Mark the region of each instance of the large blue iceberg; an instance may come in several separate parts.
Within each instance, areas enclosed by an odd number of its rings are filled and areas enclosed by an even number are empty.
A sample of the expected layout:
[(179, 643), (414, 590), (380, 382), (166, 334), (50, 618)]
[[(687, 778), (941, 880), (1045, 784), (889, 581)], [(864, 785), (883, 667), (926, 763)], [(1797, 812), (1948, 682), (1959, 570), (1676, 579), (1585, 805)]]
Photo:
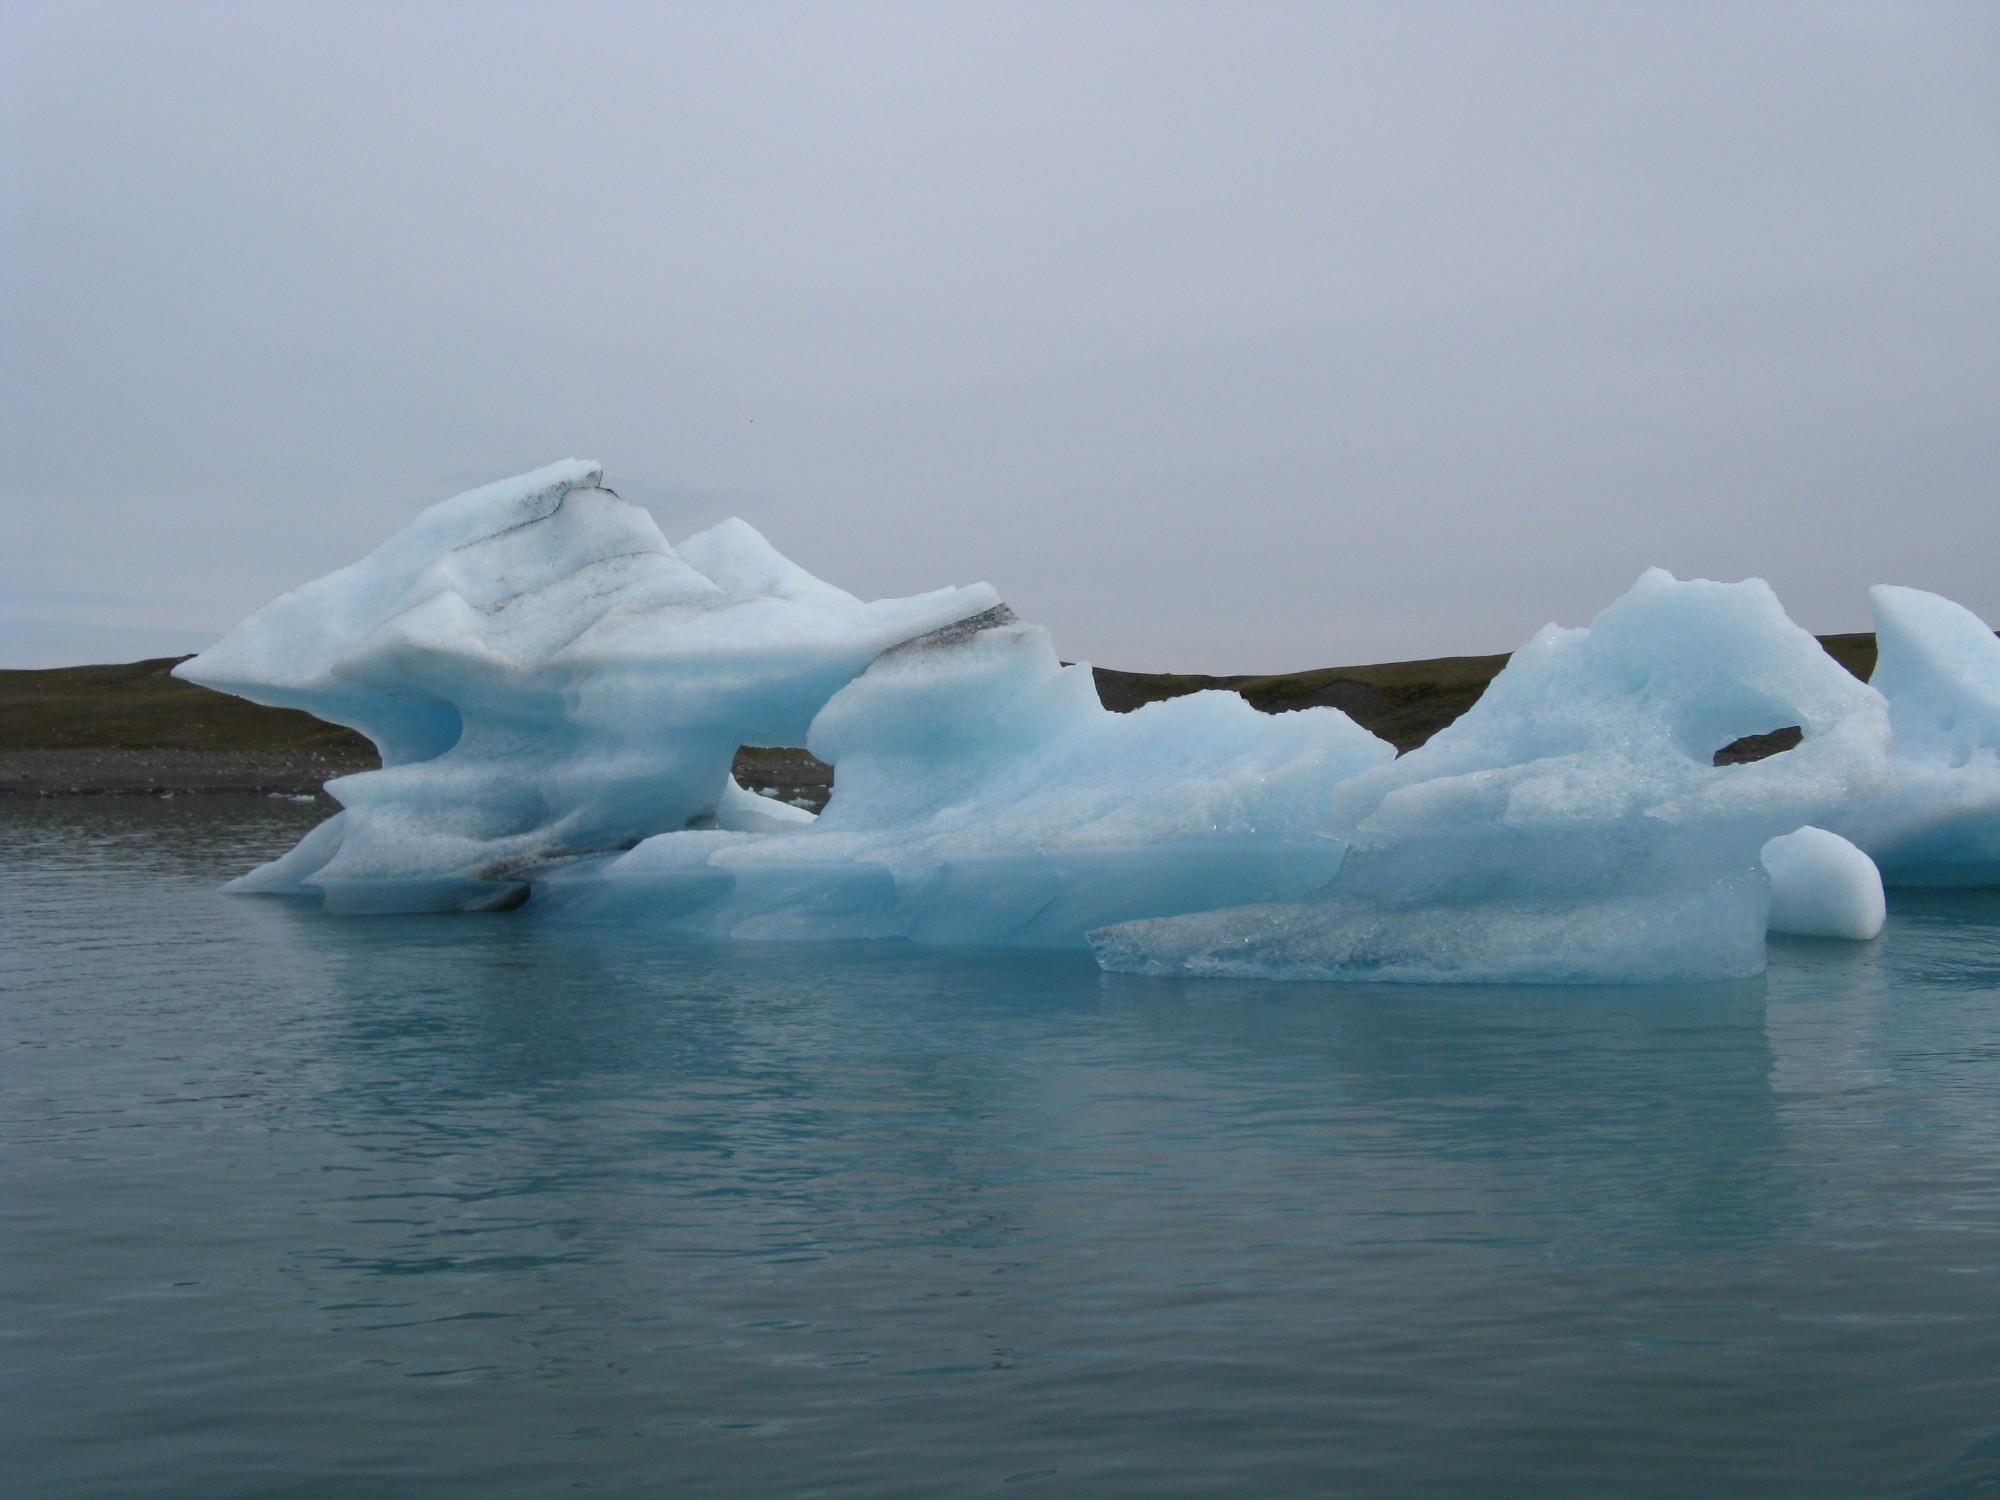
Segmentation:
[[(2000, 883), (2000, 639), (1958, 605), (1909, 589), (1874, 590), (1881, 658), (1872, 685), (1855, 680), (1793, 623), (1764, 583), (1681, 582), (1655, 569), (1584, 629), (1546, 628), (1516, 654), (1471, 711), (1405, 756), (1330, 707), (1267, 716), (1231, 693), (1204, 692), (1115, 715), (1100, 706), (1088, 665), (1061, 663), (1046, 632), (1018, 620), (987, 584), (866, 602), (808, 574), (735, 519), (670, 546), (647, 513), (604, 488), (598, 465), (574, 460), (439, 503), (367, 558), (276, 600), (177, 671), (195, 682), (355, 727), (380, 747), (383, 768), (328, 784), (343, 810), (232, 890), (316, 898), (337, 913), (527, 908), (551, 921), (636, 921), (663, 932), (727, 939), (871, 939), (1092, 948), (1105, 968), (1139, 973), (1436, 982), (1714, 980), (1761, 970), (1767, 930), (1866, 940), (1882, 928), (1882, 883)], [(833, 797), (819, 817), (738, 786), (730, 762), (741, 745), (805, 747), (836, 767)], [(1722, 746), (1795, 725), (1798, 746), (1746, 764), (1717, 764)]]

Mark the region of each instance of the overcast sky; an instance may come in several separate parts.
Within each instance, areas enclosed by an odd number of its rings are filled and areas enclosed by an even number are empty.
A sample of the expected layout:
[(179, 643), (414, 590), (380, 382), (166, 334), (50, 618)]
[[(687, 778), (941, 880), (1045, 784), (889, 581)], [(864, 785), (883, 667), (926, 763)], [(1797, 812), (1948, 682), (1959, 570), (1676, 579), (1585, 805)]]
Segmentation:
[(360, 556), (431, 500), (566, 456), (591, 457), (674, 538), (738, 512), (809, 569), (866, 596), (989, 579), (1068, 656), (1126, 668), (1249, 672), (1511, 648), (1549, 618), (1581, 624), (1656, 562), (1684, 576), (1765, 576), (1810, 629), (1866, 629), (1865, 585), (1888, 580), (1943, 592), (2000, 624), (2000, 6), (1924, 4), (1146, 4), (142, 5), (0, 5), (0, 666), (115, 660), (196, 649), (269, 597)]

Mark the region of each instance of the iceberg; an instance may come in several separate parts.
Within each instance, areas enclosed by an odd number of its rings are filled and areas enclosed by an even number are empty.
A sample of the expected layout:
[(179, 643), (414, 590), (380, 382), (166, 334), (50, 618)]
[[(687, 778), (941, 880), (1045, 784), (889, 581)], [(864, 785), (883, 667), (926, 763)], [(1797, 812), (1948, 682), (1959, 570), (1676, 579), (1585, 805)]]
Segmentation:
[(1879, 656), (1870, 682), (1887, 701), (1893, 735), (1894, 787), (1847, 810), (1828, 825), (1870, 853), (1890, 886), (2000, 885), (2000, 640), (1981, 618), (1948, 599), (1911, 588), (1880, 585), (1870, 590)]
[[(1393, 749), (1332, 708), (1268, 717), (1230, 693), (1207, 693), (1116, 716), (1099, 705), (1088, 665), (1062, 665), (1046, 632), (1019, 622), (987, 584), (866, 603), (791, 564), (748, 524), (734, 518), (671, 547), (647, 513), (602, 487), (598, 465), (573, 460), (436, 504), (367, 558), (270, 603), (177, 671), (191, 681), (355, 727), (379, 746), (383, 768), (328, 783), (342, 809), (285, 855), (232, 883), (237, 892), (314, 896), (339, 913), (499, 910), (529, 901), (547, 918), (635, 918), (667, 931), (746, 938), (905, 938), (918, 941), (1083, 946), (1087, 929), (1136, 917), (1303, 896), (1333, 876), (1344, 847), (1320, 832), (1336, 782), (1392, 758)], [(837, 766), (836, 791), (823, 819), (746, 790), (731, 778), (731, 759), (743, 744), (808, 747)]]
[(1882, 878), (1872, 859), (1850, 841), (1824, 829), (1808, 826), (1767, 842), (1759, 857), (1770, 882), (1769, 931), (1795, 935), (1867, 941), (1879, 936), (1887, 916)]
[[(1883, 884), (2000, 882), (2000, 640), (1967, 610), (1914, 589), (1875, 589), (1880, 656), (1874, 685), (1857, 682), (1791, 621), (1764, 582), (1681, 581), (1654, 569), (1583, 629), (1545, 628), (1515, 655), (1469, 712), (1404, 757), (1332, 707), (1265, 715), (1231, 692), (1201, 692), (1116, 715), (1101, 705), (1088, 663), (1064, 664), (1046, 631), (1017, 619), (987, 583), (866, 602), (802, 570), (736, 518), (670, 546), (649, 514), (604, 487), (599, 465), (574, 459), (435, 504), (366, 558), (271, 602), (176, 672), (194, 682), (354, 727), (379, 746), (382, 768), (328, 783), (342, 810), (230, 890), (313, 897), (340, 913), (525, 909), (529, 920), (638, 922), (666, 934), (736, 940), (870, 940), (1088, 948), (1108, 971), (1416, 982), (1634, 983), (1734, 979), (1762, 969), (1767, 931), (1867, 940), (1883, 929)], [(819, 817), (737, 785), (730, 764), (742, 745), (806, 747), (836, 768), (833, 796)], [(1743, 762), (1745, 738), (1795, 730), (1795, 747)]]
[(806, 738), (811, 751), (836, 766), (835, 792), (819, 820), (776, 835), (700, 829), (662, 833), (615, 857), (553, 871), (538, 885), (531, 910), (574, 917), (634, 917), (669, 931), (732, 939), (875, 939), (1084, 948), (1087, 930), (1132, 918), (1303, 897), (1334, 876), (1345, 848), (1320, 832), (1339, 782), (1393, 758), (1393, 748), (1330, 707), (1266, 716), (1230, 692), (1204, 692), (1115, 715), (1100, 705), (1088, 664), (1062, 665), (1045, 630), (1016, 621), (1004, 607), (888, 650), (819, 711)]
[(236, 891), (320, 894), (331, 911), (469, 911), (519, 904), (533, 872), (557, 860), (628, 847), (670, 828), (792, 826), (791, 811), (734, 787), (729, 764), (741, 744), (801, 745), (818, 710), (887, 648), (996, 608), (999, 598), (987, 584), (866, 603), (798, 569), (744, 522), (731, 520), (671, 548), (647, 512), (601, 487), (601, 466), (575, 459), (437, 503), (365, 559), (275, 600), (175, 671), (186, 679), (270, 705), (297, 708), (362, 732), (380, 749), (383, 767), (328, 784), (344, 809), (286, 855), (233, 883)]
[[(1881, 793), (1891, 784), (1889, 709), (1880, 694), (1851, 677), (1787, 616), (1766, 583), (1683, 582), (1656, 568), (1582, 630), (1548, 626), (1514, 656), (1472, 709), (1417, 750), (1338, 785), (1325, 831), (1350, 847), (1334, 880), (1309, 899), (1116, 924), (1089, 934), (1102, 967), (1132, 973), (1422, 982), (1629, 983), (1722, 980), (1762, 971), (1771, 887), (1759, 857), (1769, 842)], [(1748, 764), (1715, 765), (1715, 752), (1740, 738), (1794, 724), (1804, 732), (1797, 748)]]

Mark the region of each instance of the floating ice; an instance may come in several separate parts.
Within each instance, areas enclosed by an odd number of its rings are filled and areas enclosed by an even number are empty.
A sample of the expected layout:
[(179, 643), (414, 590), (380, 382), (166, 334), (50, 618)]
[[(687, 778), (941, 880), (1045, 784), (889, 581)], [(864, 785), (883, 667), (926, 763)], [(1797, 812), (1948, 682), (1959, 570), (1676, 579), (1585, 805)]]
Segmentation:
[(2000, 638), (1978, 617), (1950, 600), (1914, 589), (1883, 585), (1871, 589), (1879, 655), (1871, 683), (1887, 698), (1893, 732), (1894, 788), (1847, 811), (1831, 825), (1870, 853), (1890, 885), (1951, 886), (2000, 884)]
[[(1761, 971), (1770, 891), (1758, 857), (1767, 842), (1886, 787), (1889, 774), (1887, 707), (1789, 620), (1765, 583), (1680, 582), (1655, 569), (1583, 630), (1547, 627), (1515, 655), (1472, 710), (1417, 750), (1338, 786), (1326, 830), (1352, 846), (1333, 884), (1314, 900), (1125, 923), (1090, 935), (1105, 968), (1146, 973), (1417, 981), (1633, 982), (1726, 979)], [(1742, 736), (1798, 724), (1805, 734), (1797, 749), (1750, 764), (1714, 766), (1713, 752)]]
[(1232, 693), (1206, 692), (1113, 715), (1099, 704), (1088, 665), (1062, 666), (1045, 631), (1018, 623), (1003, 609), (889, 651), (832, 698), (810, 726), (809, 748), (836, 766), (835, 791), (821, 819), (787, 836), (763, 837), (699, 830), (664, 833), (613, 859), (582, 863), (538, 883), (534, 909), (573, 916), (635, 916), (662, 928), (719, 937), (775, 939), (903, 938), (921, 942), (1082, 946), (1087, 929), (1130, 918), (1306, 895), (1337, 870), (1343, 846), (1318, 832), (1339, 781), (1391, 758), (1390, 747), (1332, 708), (1264, 716)]
[(1809, 826), (1767, 842), (1759, 857), (1770, 881), (1769, 931), (1795, 935), (1864, 940), (1879, 936), (1885, 922), (1886, 906), (1881, 876), (1869, 856), (1846, 839), (1823, 829)]
[(272, 602), (176, 671), (182, 677), (267, 704), (297, 708), (362, 731), (381, 749), (383, 768), (328, 784), (345, 809), (284, 857), (235, 883), (241, 891), (323, 892), (328, 908), (347, 911), (476, 909), (519, 902), (529, 873), (557, 858), (629, 847), (649, 835), (708, 819), (719, 827), (790, 826), (789, 811), (735, 789), (728, 768), (740, 744), (801, 744), (817, 710), (886, 648), (995, 607), (998, 597), (985, 584), (866, 604), (796, 568), (742, 521), (728, 521), (671, 549), (646, 511), (599, 487), (600, 467), (573, 460), (438, 503), (367, 558)]
[[(1333, 875), (1343, 847), (1317, 832), (1337, 780), (1391, 757), (1391, 748), (1330, 708), (1270, 718), (1231, 694), (1204, 694), (1117, 717), (1099, 706), (1088, 666), (1062, 667), (1045, 632), (1018, 624), (987, 585), (866, 604), (797, 568), (737, 519), (669, 548), (647, 514), (600, 487), (598, 467), (574, 461), (443, 502), (365, 560), (273, 602), (179, 671), (191, 680), (356, 727), (381, 747), (384, 768), (328, 784), (344, 809), (235, 890), (321, 895), (337, 911), (465, 910), (515, 905), (542, 886), (546, 913), (634, 914), (661, 928), (745, 937), (903, 937), (932, 941), (1082, 944), (1085, 929), (1126, 918), (1302, 895)], [(823, 820), (735, 785), (729, 761), (741, 744), (808, 745), (838, 766), (838, 790)]]
[[(864, 939), (1093, 946), (1105, 967), (1143, 972), (1418, 981), (1637, 982), (1734, 978), (1762, 968), (1765, 929), (1866, 939), (1882, 928), (1881, 876), (1946, 884), (2000, 880), (2000, 641), (1967, 611), (1916, 590), (1877, 588), (1881, 691), (1853, 680), (1788, 618), (1764, 583), (1680, 582), (1655, 569), (1584, 630), (1544, 629), (1459, 721), (1404, 758), (1332, 708), (1265, 716), (1231, 693), (1202, 693), (1115, 716), (1099, 705), (1088, 665), (1063, 666), (1045, 632), (1017, 621), (987, 585), (866, 603), (802, 571), (736, 519), (669, 547), (648, 515), (601, 487), (598, 466), (574, 460), (435, 505), (368, 558), (273, 602), (178, 671), (191, 680), (356, 727), (381, 748), (384, 768), (329, 784), (344, 810), (234, 889), (318, 895), (339, 912), (486, 909), (525, 902), (548, 919), (638, 919), (661, 931), (741, 939)], [(729, 775), (742, 744), (806, 746), (837, 766), (836, 790), (822, 818), (744, 790)], [(1720, 746), (1796, 724), (1799, 746), (1750, 764), (1714, 765)]]

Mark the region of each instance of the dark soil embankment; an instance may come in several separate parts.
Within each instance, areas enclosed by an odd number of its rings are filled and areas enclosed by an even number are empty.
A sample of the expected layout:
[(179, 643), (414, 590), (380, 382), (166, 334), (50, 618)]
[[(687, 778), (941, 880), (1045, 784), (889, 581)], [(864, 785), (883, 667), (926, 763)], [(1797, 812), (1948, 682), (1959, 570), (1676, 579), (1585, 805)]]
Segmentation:
[[(0, 672), (0, 796), (194, 792), (318, 793), (327, 779), (378, 765), (373, 748), (362, 736), (296, 711), (265, 708), (171, 677), (177, 657), (117, 665)], [(1260, 710), (1274, 713), (1322, 705), (1336, 707), (1404, 752), (1422, 743), (1476, 702), (1508, 657), (1493, 655), (1322, 669), (1292, 674), (1219, 677), (1093, 669), (1099, 697), (1114, 712), (1210, 688), (1235, 691)], [(737, 755), (736, 774), (744, 786), (803, 805), (822, 807), (832, 788), (833, 770), (802, 750), (747, 747)], [(1821, 637), (1827, 652), (1858, 677), (1870, 675), (1876, 658), (1873, 635), (1860, 633)], [(1760, 735), (1719, 752), (1723, 764), (1785, 749), (1781, 735)]]
[(173, 678), (170, 669), (186, 658), (170, 657), (117, 665), (0, 671), (0, 752), (69, 750), (302, 751), (373, 761), (373, 746), (359, 735), (301, 712), (264, 707)]
[(0, 671), (0, 795), (160, 794), (179, 792), (318, 794), (328, 779), (378, 765), (374, 748), (364, 737), (301, 712), (268, 708), (178, 680), (169, 674), (180, 658), (164, 658), (119, 665)]
[(1233, 690), (1261, 711), (1276, 713), (1319, 706), (1336, 707), (1404, 752), (1417, 746), (1470, 708), (1507, 661), (1506, 654), (1322, 669), (1291, 674), (1209, 677), (1178, 674), (1145, 674), (1093, 669), (1100, 699), (1112, 710), (1126, 713), (1146, 703), (1211, 689)]
[[(1095, 681), (1101, 701), (1116, 712), (1128, 712), (1144, 704), (1211, 688), (1235, 691), (1260, 710), (1273, 713), (1318, 706), (1336, 707), (1404, 753), (1417, 747), (1469, 709), (1510, 658), (1508, 653), (1321, 669), (1290, 674), (1211, 677), (1182, 674), (1146, 674), (1094, 668)], [(1850, 673), (1866, 682), (1877, 660), (1873, 633), (1848, 633), (1818, 637), (1823, 648)], [(1719, 752), (1721, 765), (1757, 759), (1798, 743), (1796, 725), (1772, 735), (1751, 736)]]

